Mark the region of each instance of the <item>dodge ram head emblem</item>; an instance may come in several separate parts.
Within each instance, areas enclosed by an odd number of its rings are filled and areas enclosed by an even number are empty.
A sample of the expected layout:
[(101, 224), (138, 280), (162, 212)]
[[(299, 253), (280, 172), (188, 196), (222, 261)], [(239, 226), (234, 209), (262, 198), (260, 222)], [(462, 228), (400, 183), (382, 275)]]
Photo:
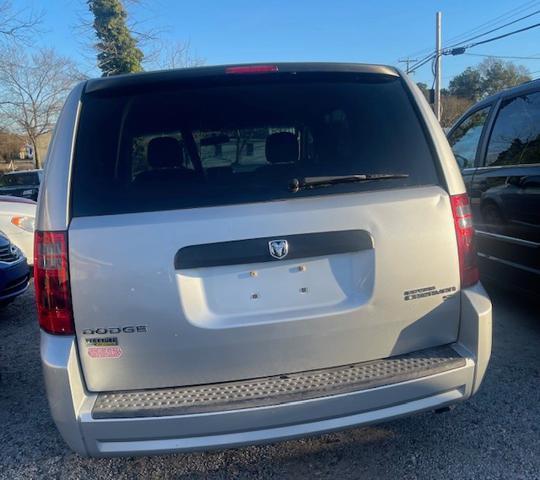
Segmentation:
[(287, 240), (273, 240), (269, 242), (269, 251), (271, 256), (277, 259), (282, 259), (287, 256), (288, 252), (288, 244)]

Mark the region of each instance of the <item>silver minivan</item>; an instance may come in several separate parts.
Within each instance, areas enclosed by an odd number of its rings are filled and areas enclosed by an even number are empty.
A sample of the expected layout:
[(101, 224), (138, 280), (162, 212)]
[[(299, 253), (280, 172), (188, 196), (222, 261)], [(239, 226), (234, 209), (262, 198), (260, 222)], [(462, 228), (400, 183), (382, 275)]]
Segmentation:
[(437, 410), (466, 399), (478, 390), (489, 360), (491, 348), (491, 303), (478, 279), (470, 205), (458, 167), (442, 131), (422, 95), (407, 77), (392, 67), (357, 64), (300, 63), (209, 67), (128, 75), (84, 81), (72, 91), (61, 114), (51, 144), (36, 218), (35, 281), (41, 336), (41, 354), (50, 408), (58, 429), (71, 448), (83, 455), (102, 456), (147, 454), (231, 447), (293, 438), (382, 421), (417, 412)]

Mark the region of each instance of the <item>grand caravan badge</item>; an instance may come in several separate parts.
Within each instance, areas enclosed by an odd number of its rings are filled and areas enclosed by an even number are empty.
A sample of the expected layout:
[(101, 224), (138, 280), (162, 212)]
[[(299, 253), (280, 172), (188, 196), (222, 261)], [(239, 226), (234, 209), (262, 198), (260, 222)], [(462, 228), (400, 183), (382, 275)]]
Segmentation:
[(451, 295), (446, 295), (444, 294), (453, 294), (457, 290), (455, 286), (438, 289), (438, 288), (434, 286), (420, 288), (403, 292), (405, 302), (407, 301), (419, 299), (439, 295), (444, 295), (444, 300)]

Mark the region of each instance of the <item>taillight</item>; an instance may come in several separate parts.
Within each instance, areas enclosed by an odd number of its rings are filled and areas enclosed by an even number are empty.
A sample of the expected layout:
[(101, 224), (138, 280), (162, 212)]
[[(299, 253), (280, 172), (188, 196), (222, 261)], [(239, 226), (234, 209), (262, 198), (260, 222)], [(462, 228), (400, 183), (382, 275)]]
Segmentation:
[(459, 194), (450, 197), (456, 233), (458, 250), (461, 284), (462, 288), (471, 286), (479, 281), (479, 274), (477, 264), (476, 249), (474, 243), (474, 232), (470, 202), (467, 194)]
[(254, 74), (267, 73), (278, 72), (278, 65), (247, 65), (245, 66), (239, 66), (227, 67), (225, 71), (227, 75), (228, 74)]
[(56, 334), (74, 334), (74, 328), (68, 267), (67, 232), (49, 232), (35, 231), (34, 261), (34, 280), (39, 322), (41, 328), (49, 333)]

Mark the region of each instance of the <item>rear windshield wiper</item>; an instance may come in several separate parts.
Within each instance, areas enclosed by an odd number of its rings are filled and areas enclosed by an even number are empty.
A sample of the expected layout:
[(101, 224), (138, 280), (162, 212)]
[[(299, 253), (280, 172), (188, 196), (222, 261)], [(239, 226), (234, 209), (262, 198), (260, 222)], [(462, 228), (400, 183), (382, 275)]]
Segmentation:
[(362, 174), (338, 176), (322, 176), (299, 178), (301, 179), (295, 178), (289, 183), (289, 189), (293, 192), (306, 189), (310, 189), (329, 186), (339, 184), (381, 180), (392, 179), (408, 178), (409, 174), (386, 174)]

